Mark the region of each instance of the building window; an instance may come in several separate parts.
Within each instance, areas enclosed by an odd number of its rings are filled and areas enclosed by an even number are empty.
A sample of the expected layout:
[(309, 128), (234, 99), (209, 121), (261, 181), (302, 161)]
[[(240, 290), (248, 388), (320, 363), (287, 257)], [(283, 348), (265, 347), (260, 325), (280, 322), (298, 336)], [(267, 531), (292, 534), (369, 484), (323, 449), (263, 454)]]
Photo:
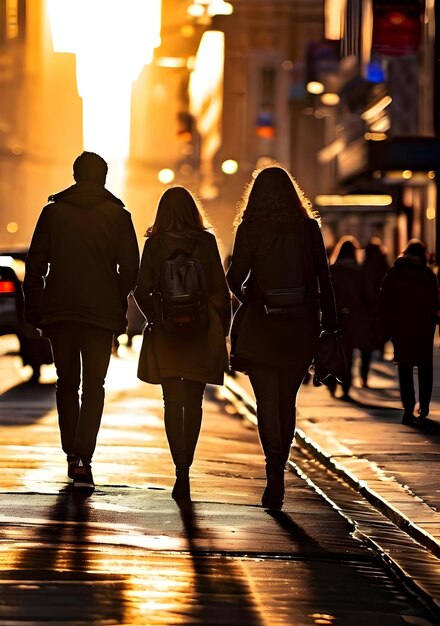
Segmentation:
[(0, 47), (4, 47), (8, 44), (18, 40), (23, 41), (25, 37), (26, 17), (26, 0), (0, 0)]
[(276, 77), (276, 72), (275, 68), (271, 67), (265, 67), (261, 69), (260, 82), (260, 108), (264, 110), (273, 109), (275, 105)]

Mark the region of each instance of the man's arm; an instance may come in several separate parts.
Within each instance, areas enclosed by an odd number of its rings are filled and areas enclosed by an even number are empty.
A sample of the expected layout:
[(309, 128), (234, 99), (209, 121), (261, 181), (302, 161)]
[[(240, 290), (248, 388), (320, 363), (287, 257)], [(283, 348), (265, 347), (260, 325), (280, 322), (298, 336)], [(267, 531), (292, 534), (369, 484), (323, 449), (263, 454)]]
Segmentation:
[(25, 276), (23, 284), (24, 302), (24, 317), (27, 322), (38, 327), (41, 319), (41, 305), (42, 297), (45, 285), (45, 278), (48, 274), (50, 262), (50, 239), (49, 212), (50, 208), (48, 206), (43, 209), (37, 222), (27, 256), (25, 266)]
[(120, 234), (118, 256), (119, 282), (119, 290), (123, 304), (126, 310), (128, 305), (127, 300), (128, 295), (135, 288), (137, 276), (139, 268), (139, 250), (136, 236), (131, 217), (127, 210), (124, 213), (124, 224)]

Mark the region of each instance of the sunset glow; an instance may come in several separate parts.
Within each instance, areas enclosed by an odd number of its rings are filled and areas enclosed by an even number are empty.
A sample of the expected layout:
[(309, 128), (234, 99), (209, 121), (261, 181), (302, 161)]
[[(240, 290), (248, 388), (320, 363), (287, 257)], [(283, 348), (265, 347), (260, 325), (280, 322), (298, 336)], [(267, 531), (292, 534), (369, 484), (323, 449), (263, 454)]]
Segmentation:
[(65, 0), (46, 0), (51, 28), (53, 47), (56, 52), (72, 53), (76, 55), (76, 75), (78, 91), (83, 101), (83, 145), (85, 149), (97, 152), (107, 158), (127, 158), (129, 151), (131, 95), (132, 84), (139, 76), (144, 66), (151, 62), (154, 49), (160, 44), (161, 0)]

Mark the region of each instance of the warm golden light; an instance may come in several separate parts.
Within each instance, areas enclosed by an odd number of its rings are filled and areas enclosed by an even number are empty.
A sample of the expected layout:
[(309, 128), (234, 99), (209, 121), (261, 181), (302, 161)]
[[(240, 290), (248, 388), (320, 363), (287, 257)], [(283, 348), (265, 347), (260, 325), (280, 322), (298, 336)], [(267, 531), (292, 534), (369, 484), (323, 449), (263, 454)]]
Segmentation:
[(11, 222), (9, 222), (6, 227), (7, 232), (13, 234), (17, 232), (19, 228), (17, 223), (13, 221)]
[(426, 210), (426, 216), (428, 220), (432, 220), (435, 219), (436, 215), (436, 209), (433, 207), (428, 207)]
[(221, 120), (223, 104), (223, 80), (224, 58), (224, 32), (211, 30), (204, 33), (200, 43), (195, 61), (194, 69), (191, 74), (189, 82), (190, 112), (197, 121), (197, 128), (202, 138), (202, 147), (201, 158), (208, 166), (221, 144)]
[(387, 139), (387, 134), (382, 132), (366, 132), (363, 137), (367, 140), (378, 141), (382, 141)]
[(188, 14), (193, 17), (200, 17), (204, 14), (205, 10), (203, 6), (198, 4), (192, 4), (188, 6), (187, 11)]
[(342, 152), (346, 145), (346, 141), (342, 138), (338, 138), (331, 143), (326, 146), (319, 151), (317, 156), (318, 162), (323, 164), (329, 162)]
[(159, 171), (157, 176), (159, 181), (163, 184), (168, 184), (170, 183), (174, 180), (175, 176), (173, 169), (165, 168)]
[(318, 81), (309, 81), (311, 82), (307, 83), (306, 88), (308, 92), (315, 95), (319, 95), (323, 93), (324, 91), (324, 85)]
[(392, 196), (387, 194), (380, 195), (378, 194), (348, 194), (346, 195), (318, 195), (315, 199), (315, 204), (322, 206), (389, 206), (392, 202)]
[(322, 104), (326, 106), (335, 106), (340, 103), (340, 98), (338, 94), (336, 93), (323, 93), (320, 99)]
[(345, 10), (346, 0), (326, 0), (325, 5), (325, 36), (327, 39), (340, 40), (343, 35), (343, 18)]
[(154, 48), (160, 45), (161, 0), (130, 0), (128, 9), (125, 0), (46, 0), (50, 22), (54, 51), (76, 54), (77, 87), (83, 102), (83, 148), (99, 153), (105, 158), (127, 158), (129, 151), (131, 95), (132, 84), (138, 77), (144, 65), (151, 63)]
[(238, 170), (238, 162), (232, 159), (227, 159), (222, 163), (221, 168), (224, 173), (230, 175), (235, 174)]
[(231, 15), (233, 12), (233, 6), (230, 2), (226, 2), (223, 0), (211, 0), (208, 6), (208, 14), (212, 16), (217, 15)]
[(402, 173), (402, 178), (408, 180), (412, 178), (413, 174), (411, 170), (404, 170)]
[(362, 113), (361, 118), (367, 121), (373, 120), (375, 118), (392, 102), (392, 98), (388, 95), (383, 97), (380, 101), (370, 107)]

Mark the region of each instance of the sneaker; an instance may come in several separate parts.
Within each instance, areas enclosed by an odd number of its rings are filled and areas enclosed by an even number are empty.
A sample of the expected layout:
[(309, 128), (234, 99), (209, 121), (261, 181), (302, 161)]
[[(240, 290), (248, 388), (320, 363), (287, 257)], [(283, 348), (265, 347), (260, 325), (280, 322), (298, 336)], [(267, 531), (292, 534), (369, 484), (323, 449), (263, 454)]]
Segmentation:
[(84, 465), (81, 459), (79, 459), (74, 472), (73, 479), (73, 487), (77, 489), (85, 489), (94, 490), (95, 486), (91, 469), (90, 464)]
[(68, 466), (67, 473), (68, 478), (73, 479), (74, 474), (76, 467), (78, 463), (78, 457), (74, 454), (71, 454), (67, 455), (67, 462)]

